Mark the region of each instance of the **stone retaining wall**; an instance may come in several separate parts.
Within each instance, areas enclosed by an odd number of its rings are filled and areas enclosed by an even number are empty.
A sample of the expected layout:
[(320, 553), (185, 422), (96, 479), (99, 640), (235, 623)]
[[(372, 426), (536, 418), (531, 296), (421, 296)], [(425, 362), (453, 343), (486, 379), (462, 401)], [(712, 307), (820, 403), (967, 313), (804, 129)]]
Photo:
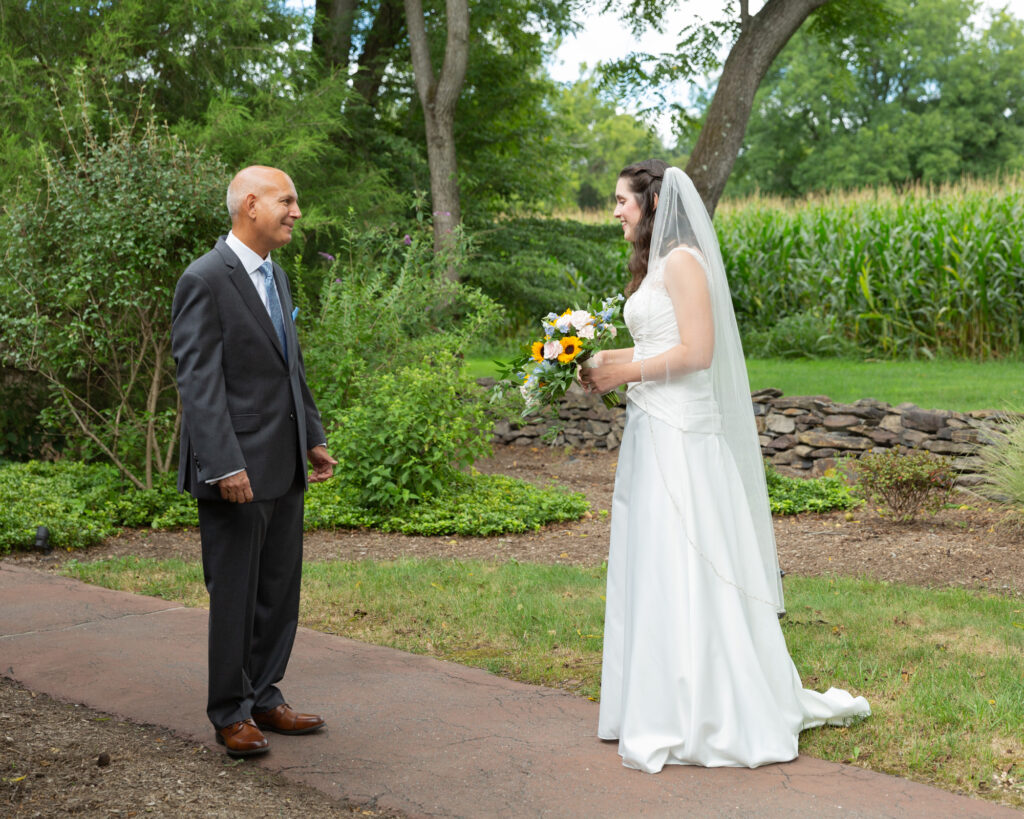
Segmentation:
[[(763, 455), (784, 474), (816, 478), (835, 465), (838, 457), (858, 457), (864, 453), (898, 447), (920, 449), (951, 458), (953, 467), (959, 471), (958, 485), (971, 486), (981, 483), (979, 448), (992, 438), (989, 433), (1008, 417), (1006, 413), (990, 410), (963, 413), (940, 410), (925, 410), (907, 402), (896, 406), (872, 399), (862, 399), (852, 404), (838, 404), (823, 396), (785, 396), (778, 389), (764, 389), (751, 395)], [(625, 404), (608, 410), (600, 399), (574, 386), (563, 399), (558, 414), (561, 427), (554, 440), (554, 444), (615, 449), (619, 445), (625, 420)], [(495, 442), (521, 446), (537, 445), (552, 425), (548, 417), (536, 417), (525, 423), (499, 421), (495, 430)]]

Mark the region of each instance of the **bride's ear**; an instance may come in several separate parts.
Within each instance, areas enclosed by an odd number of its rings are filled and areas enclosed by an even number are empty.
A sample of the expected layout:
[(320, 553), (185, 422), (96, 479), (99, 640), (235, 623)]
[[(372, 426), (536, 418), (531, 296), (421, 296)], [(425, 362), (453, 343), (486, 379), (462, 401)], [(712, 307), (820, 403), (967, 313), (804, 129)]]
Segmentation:
[(653, 209), (656, 210), (658, 205), (659, 198), (659, 194), (655, 192), (654, 196), (653, 205)]

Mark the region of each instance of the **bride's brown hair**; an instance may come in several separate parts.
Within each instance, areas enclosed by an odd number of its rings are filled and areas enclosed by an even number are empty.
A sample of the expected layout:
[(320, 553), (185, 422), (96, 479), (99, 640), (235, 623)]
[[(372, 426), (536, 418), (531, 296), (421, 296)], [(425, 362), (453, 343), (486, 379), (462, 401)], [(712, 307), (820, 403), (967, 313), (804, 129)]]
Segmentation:
[(620, 172), (619, 179), (625, 179), (641, 210), (641, 217), (637, 227), (636, 237), (633, 243), (633, 252), (627, 264), (627, 268), (632, 278), (626, 288), (627, 295), (634, 292), (646, 276), (655, 216), (655, 199), (660, 193), (663, 176), (669, 164), (659, 159), (649, 159), (628, 166)]

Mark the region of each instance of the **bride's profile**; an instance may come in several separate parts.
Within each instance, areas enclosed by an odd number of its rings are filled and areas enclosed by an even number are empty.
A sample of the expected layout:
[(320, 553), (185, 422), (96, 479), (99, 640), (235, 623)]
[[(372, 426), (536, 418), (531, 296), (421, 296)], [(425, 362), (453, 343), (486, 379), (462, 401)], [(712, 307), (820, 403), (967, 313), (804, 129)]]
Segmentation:
[(615, 215), (633, 248), (624, 316), (636, 347), (599, 353), (580, 377), (586, 390), (603, 393), (627, 383), (627, 419), (619, 453), (612, 506), (598, 736), (616, 741), (625, 766), (655, 773), (668, 764), (752, 767), (795, 759), (801, 730), (827, 723), (842, 723), (871, 714), (867, 701), (835, 688), (823, 693), (804, 689), (786, 646), (778, 618), (785, 607), (764, 472), (740, 340), (717, 237), (697, 191), (687, 174), (656, 159), (625, 167), (617, 182)]

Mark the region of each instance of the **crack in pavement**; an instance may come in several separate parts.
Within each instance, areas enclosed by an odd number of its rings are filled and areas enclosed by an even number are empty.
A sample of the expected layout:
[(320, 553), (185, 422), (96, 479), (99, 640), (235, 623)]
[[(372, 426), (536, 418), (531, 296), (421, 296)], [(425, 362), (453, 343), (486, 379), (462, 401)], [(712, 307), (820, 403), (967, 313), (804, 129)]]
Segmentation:
[(98, 623), (114, 622), (130, 618), (142, 617), (189, 609), (184, 606), (174, 606), (168, 608), (138, 613), (134, 612), (122, 614), (115, 616), (94, 618), (75, 623), (47, 628), (8, 634), (0, 634), (0, 640), (4, 640), (47, 633), (56, 633), (73, 630), (86, 626)]

